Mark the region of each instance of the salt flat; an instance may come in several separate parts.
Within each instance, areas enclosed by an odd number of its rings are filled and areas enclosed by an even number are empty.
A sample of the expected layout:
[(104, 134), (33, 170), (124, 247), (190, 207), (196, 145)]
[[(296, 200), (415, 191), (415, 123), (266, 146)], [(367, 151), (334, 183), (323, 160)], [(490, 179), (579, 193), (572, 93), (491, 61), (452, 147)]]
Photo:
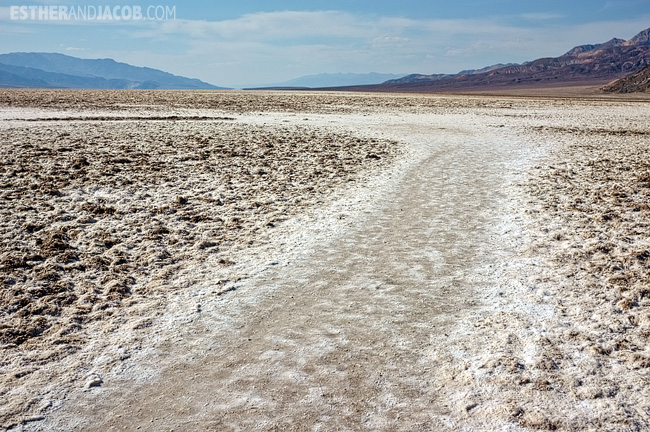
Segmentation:
[[(5, 426), (30, 430), (192, 429), (197, 430), (411, 430), (422, 429), (475, 430), (640, 430), (648, 427), (648, 249), (648, 104), (640, 102), (455, 96), (218, 92), (7, 92), (2, 93), (3, 178), (3, 290), (2, 413)], [(20, 333), (29, 324), (38, 331)]]

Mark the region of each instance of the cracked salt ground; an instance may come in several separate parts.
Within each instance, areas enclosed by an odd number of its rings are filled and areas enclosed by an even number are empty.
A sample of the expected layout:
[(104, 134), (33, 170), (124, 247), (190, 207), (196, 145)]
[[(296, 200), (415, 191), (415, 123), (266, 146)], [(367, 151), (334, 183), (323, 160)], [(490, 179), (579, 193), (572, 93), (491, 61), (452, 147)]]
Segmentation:
[[(431, 116), (410, 116), (393, 124), (372, 127), (389, 138), (407, 140), (414, 158), (371, 209), (339, 220), (348, 222), (336, 237), (314, 246), (310, 253), (299, 253), (288, 264), (270, 268), (242, 283), (227, 304), (201, 300), (201, 315), (193, 319), (179, 338), (161, 347), (153, 356), (164, 361), (182, 355), (183, 363), (172, 362), (156, 380), (134, 388), (126, 382), (105, 383), (106, 396), (72, 402), (65, 418), (81, 419), (98, 408), (105, 414), (104, 420), (92, 418), (93, 427), (121, 429), (121, 422), (146, 426), (153, 417), (155, 427), (183, 428), (190, 424), (199, 429), (291, 427), (338, 428), (411, 429), (415, 426), (453, 425), (451, 408), (445, 406), (440, 390), (450, 378), (439, 358), (441, 351), (454, 352), (454, 324), (466, 318), (479, 303), (477, 289), (494, 283), (494, 274), (476, 274), (477, 270), (488, 263), (501, 267), (503, 257), (514, 253), (510, 244), (501, 242), (502, 211), (513, 171), (525, 166), (527, 158), (517, 140), (485, 140), (482, 134), (431, 132)], [(432, 120), (450, 127), (468, 120), (462, 116), (449, 115)]]
[[(216, 266), (210, 261), (192, 261), (171, 279), (176, 289), (169, 292), (162, 309), (139, 309), (139, 320), (129, 315), (102, 341), (93, 341), (86, 353), (96, 359), (76, 389), (63, 380), (57, 386), (69, 390), (36, 398), (20, 423), (25, 430), (121, 430), (125, 429), (274, 430), (643, 430), (648, 424), (647, 368), (643, 354), (646, 305), (642, 288), (644, 239), (635, 229), (643, 226), (643, 177), (630, 176), (648, 146), (643, 134), (620, 134), (620, 130), (646, 131), (648, 104), (591, 101), (387, 95), (258, 94), (247, 112), (242, 103), (250, 94), (223, 93), (222, 104), (235, 110), (211, 111), (219, 103), (202, 95), (179, 94), (176, 106), (171, 93), (144, 93), (137, 97), (157, 99), (156, 116), (168, 116), (164, 103), (188, 116), (230, 116), (237, 111), (240, 125), (265, 126), (303, 124), (331, 133), (400, 142), (404, 153), (359, 181), (342, 185), (316, 205), (281, 221), (271, 234), (260, 230), (261, 245), (228, 249), (229, 266)], [(611, 235), (615, 259), (625, 260), (613, 276), (616, 291), (585, 275), (585, 270), (610, 271), (581, 216), (609, 215), (589, 219), (603, 240)], [(598, 199), (571, 218), (573, 199), (586, 193), (616, 204), (617, 217), (604, 211)], [(629, 210), (619, 188), (594, 195), (590, 188), (603, 189), (612, 178), (640, 198)], [(583, 169), (591, 158), (610, 168), (602, 179)], [(117, 97), (110, 92), (102, 94), (98, 104), (108, 108)], [(592, 255), (577, 254), (581, 241)], [(263, 105), (280, 112), (253, 112)], [(83, 388), (96, 375), (100, 385)], [(52, 98), (51, 104), (64, 104), (67, 97)], [(128, 325), (146, 319), (136, 332)], [(598, 131), (585, 127), (597, 121)], [(71, 367), (62, 360), (56, 368)], [(189, 101), (201, 109), (188, 109)]]

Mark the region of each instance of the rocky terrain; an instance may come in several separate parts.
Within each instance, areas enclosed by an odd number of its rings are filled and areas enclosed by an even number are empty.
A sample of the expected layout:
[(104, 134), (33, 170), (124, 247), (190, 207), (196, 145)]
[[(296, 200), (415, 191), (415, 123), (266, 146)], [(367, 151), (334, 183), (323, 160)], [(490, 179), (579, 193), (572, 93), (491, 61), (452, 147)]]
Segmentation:
[(638, 93), (642, 92), (646, 93), (650, 92), (650, 65), (641, 70), (607, 85), (602, 89), (606, 92), (613, 93)]

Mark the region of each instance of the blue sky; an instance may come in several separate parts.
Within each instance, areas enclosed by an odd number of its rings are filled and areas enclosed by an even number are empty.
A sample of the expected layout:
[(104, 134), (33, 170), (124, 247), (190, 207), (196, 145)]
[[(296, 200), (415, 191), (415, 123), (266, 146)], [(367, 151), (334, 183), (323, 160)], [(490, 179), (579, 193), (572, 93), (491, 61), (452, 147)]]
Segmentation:
[[(591, 1), (575, 0), (532, 2), (504, 0), (399, 1), (333, 0), (325, 2), (311, 2), (292, 0), (258, 1), (201, 1), (138, 0), (134, 1), (72, 0), (0, 0), (0, 52), (28, 51), (55, 52), (87, 58), (110, 58), (140, 66), (148, 66), (226, 86), (257, 85), (284, 81), (303, 75), (344, 72), (419, 73), (451, 73), (498, 63), (521, 62), (541, 57), (557, 56), (580, 44), (604, 42), (614, 37), (627, 39), (650, 26), (650, 0)], [(132, 20), (31, 20), (11, 19), (11, 6), (95, 7), (100, 6), (141, 7), (144, 15), (150, 6), (162, 6), (176, 13), (170, 19)]]

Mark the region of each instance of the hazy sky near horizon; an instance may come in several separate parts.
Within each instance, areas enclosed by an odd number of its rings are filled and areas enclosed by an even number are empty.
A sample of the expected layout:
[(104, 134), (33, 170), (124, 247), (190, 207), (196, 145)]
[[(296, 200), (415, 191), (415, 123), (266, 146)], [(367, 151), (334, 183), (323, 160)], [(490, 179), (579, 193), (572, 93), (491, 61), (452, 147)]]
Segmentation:
[[(281, 82), (303, 75), (344, 72), (362, 73), (371, 72), (404, 74), (413, 73), (454, 73), (464, 69), (479, 68), (496, 63), (521, 62), (541, 57), (557, 56), (580, 44), (605, 42), (613, 37), (628, 39), (650, 26), (650, 0), (549, 0), (542, 2), (525, 2), (518, 0), (397, 1), (393, 0), (332, 0), (325, 2), (310, 2), (293, 0), (259, 1), (195, 1), (137, 0), (133, 1), (75, 0), (0, 0), (0, 53), (22, 51), (57, 52), (84, 58), (109, 58), (139, 66), (147, 66), (225, 86), (258, 85)], [(15, 7), (38, 6), (76, 8), (108, 6), (119, 14), (139, 5), (145, 18), (152, 12), (151, 19), (137, 20), (132, 19), (108, 20), (19, 19)], [(164, 8), (175, 13), (168, 19), (162, 17)]]

